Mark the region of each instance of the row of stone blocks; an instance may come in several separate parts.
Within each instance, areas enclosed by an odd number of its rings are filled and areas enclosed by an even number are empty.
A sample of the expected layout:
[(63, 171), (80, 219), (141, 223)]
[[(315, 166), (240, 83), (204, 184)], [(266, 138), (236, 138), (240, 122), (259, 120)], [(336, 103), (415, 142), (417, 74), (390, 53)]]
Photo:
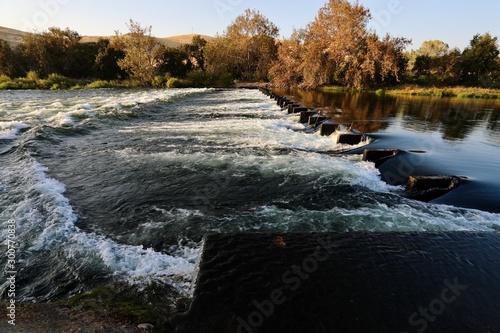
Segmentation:
[[(462, 178), (456, 176), (442, 175), (422, 176), (414, 175), (408, 177), (405, 190), (406, 196), (417, 200), (428, 201), (443, 195), (456, 188), (461, 184)], [(306, 107), (300, 103), (295, 102), (286, 96), (275, 93), (262, 87), (260, 91), (276, 100), (279, 106), (287, 109), (289, 114), (296, 114), (300, 113), (300, 122), (307, 124), (311, 127), (318, 128), (322, 136), (329, 136), (335, 133), (339, 128), (340, 124), (323, 115), (317, 110)], [(373, 162), (378, 167), (389, 159), (398, 155), (401, 151), (398, 149), (365, 149), (363, 155), (363, 160)], [(337, 144), (343, 144), (356, 145), (365, 139), (365, 135), (359, 132), (351, 131), (338, 134)]]
[[(333, 121), (329, 118), (323, 115), (316, 109), (309, 108), (300, 103), (294, 101), (286, 96), (278, 94), (264, 88), (260, 88), (260, 91), (274, 99), (280, 107), (287, 109), (289, 114), (300, 114), (299, 122), (305, 124), (315, 129), (319, 129), (320, 135), (325, 136), (329, 136), (338, 131), (341, 124), (337, 122)], [(356, 145), (361, 143), (366, 138), (365, 135), (357, 131), (350, 130), (343, 132), (337, 132), (337, 144), (341, 144)]]

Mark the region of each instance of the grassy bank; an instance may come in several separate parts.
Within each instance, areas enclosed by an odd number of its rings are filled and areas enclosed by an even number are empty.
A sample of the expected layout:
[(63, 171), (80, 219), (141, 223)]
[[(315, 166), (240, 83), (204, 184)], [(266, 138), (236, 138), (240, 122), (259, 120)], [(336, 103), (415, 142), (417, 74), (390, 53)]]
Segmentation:
[(410, 85), (406, 85), (401, 87), (390, 88), (383, 91), (385, 94), (394, 95), (407, 95), (420, 96), (443, 97), (472, 98), (495, 99), (500, 99), (500, 89), (471, 88), (469, 87), (446, 87), (442, 88), (432, 87), (425, 87)]
[[(11, 78), (5, 75), (0, 75), (0, 90), (14, 90), (27, 89), (50, 90), (64, 90), (108, 88), (137, 88), (145, 86), (130, 80), (77, 80), (68, 78), (58, 74), (51, 74), (43, 78), (39, 76), (37, 72), (29, 71), (25, 77), (17, 78)], [(167, 75), (154, 77), (149, 86), (155, 88), (192, 88), (215, 87), (232, 87), (235, 83), (231, 77), (223, 75), (218, 76), (199, 70), (195, 70), (188, 73), (187, 78), (178, 78)]]
[(86, 89), (103, 88), (113, 88), (134, 87), (133, 83), (122, 81), (110, 81), (98, 80), (94, 81), (86, 80), (74, 80), (58, 74), (51, 74), (44, 78), (39, 77), (36, 72), (28, 72), (26, 77), (12, 79), (4, 75), (0, 75), (0, 90), (14, 90), (27, 89), (50, 90), (81, 89), (88, 88)]
[(413, 85), (405, 85), (403, 86), (394, 87), (383, 89), (372, 90), (366, 89), (348, 89), (338, 86), (326, 86), (318, 88), (319, 91), (328, 92), (352, 92), (356, 93), (363, 92), (372, 92), (381, 95), (385, 94), (390, 95), (406, 95), (417, 96), (440, 97), (474, 98), (493, 99), (500, 99), (500, 89), (492, 89), (469, 87), (429, 87)]

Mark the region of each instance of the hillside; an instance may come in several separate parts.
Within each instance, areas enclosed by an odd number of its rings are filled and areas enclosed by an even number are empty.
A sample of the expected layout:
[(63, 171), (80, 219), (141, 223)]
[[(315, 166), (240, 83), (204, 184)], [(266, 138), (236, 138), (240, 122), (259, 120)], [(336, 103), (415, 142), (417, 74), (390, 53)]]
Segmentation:
[[(155, 37), (155, 39), (164, 44), (168, 47), (177, 47), (181, 45), (191, 43), (192, 39), (196, 34), (188, 34), (184, 35), (181, 35), (161, 38)], [(115, 36), (83, 36), (81, 42), (85, 43), (90, 42), (96, 42), (100, 38), (106, 38), (111, 39)], [(201, 35), (201, 37), (207, 40), (213, 39), (213, 37), (205, 35)]]
[[(26, 32), (21, 31), (4, 27), (0, 27), (0, 39), (6, 40), (8, 42), (13, 46), (17, 45), (21, 40), (23, 36)], [(170, 47), (176, 47), (181, 45), (191, 43), (192, 39), (196, 34), (186, 34), (182, 35), (160, 38), (155, 38), (159, 41)], [(83, 36), (81, 41), (82, 43), (95, 42), (100, 38), (113, 38), (113, 36)], [(213, 38), (212, 36), (201, 35), (204, 39), (209, 40)]]
[(8, 42), (12, 45), (17, 45), (21, 40), (25, 32), (17, 30), (4, 27), (0, 27), (0, 39), (6, 40)]

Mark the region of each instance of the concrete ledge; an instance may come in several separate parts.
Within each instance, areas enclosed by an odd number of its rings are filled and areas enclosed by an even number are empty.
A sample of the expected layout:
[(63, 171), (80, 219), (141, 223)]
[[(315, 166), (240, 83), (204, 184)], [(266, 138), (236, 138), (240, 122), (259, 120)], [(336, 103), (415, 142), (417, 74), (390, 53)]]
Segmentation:
[(315, 126), (321, 125), (327, 118), (322, 116), (318, 114), (311, 116), (308, 120), (308, 125)]
[(309, 110), (305, 111), (301, 111), (300, 119), (299, 122), (302, 123), (308, 123), (310, 117), (314, 116), (316, 113), (317, 115), (316, 111), (312, 110)]
[(364, 135), (363, 134), (353, 133), (342, 133), (338, 135), (337, 144), (343, 144), (356, 145), (360, 143), (364, 139)]
[(500, 326), (497, 308), (500, 297), (500, 233), (378, 233), (251, 234), (209, 235), (205, 240), (193, 300), (189, 311), (173, 319), (172, 324), (176, 332), (202, 333), (239, 332), (284, 332), (291, 333), (316, 332), (363, 333), (396, 332), (486, 332)]
[(301, 113), (303, 111), (309, 111), (309, 108), (302, 106), (297, 106), (292, 108), (292, 112), (290, 112), (294, 114), (297, 113)]
[(300, 103), (294, 102), (288, 105), (288, 112), (289, 114), (293, 113), (293, 109), (296, 107), (302, 106), (302, 104)]
[(331, 121), (325, 121), (321, 124), (320, 129), (320, 135), (323, 136), (329, 136), (335, 132), (338, 128), (340, 125), (341, 124)]
[(441, 196), (458, 187), (461, 182), (461, 178), (454, 176), (446, 176), (440, 175), (438, 176), (410, 176), (408, 180), (405, 192), (408, 197), (422, 201), (429, 201)]
[(395, 156), (401, 152), (399, 149), (365, 149), (363, 152), (363, 161), (365, 161), (374, 162), (377, 168), (379, 166), (390, 158), (394, 157)]

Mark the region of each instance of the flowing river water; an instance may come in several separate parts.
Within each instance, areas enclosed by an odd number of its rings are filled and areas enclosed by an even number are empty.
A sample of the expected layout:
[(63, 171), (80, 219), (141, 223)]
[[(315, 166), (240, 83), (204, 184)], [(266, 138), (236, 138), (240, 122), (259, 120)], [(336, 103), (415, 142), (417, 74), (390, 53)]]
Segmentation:
[[(156, 281), (169, 284), (186, 294), (190, 288), (203, 236), (212, 232), (417, 231), (500, 231), (500, 102), (491, 101), (385, 97), (370, 95), (288, 93), (309, 106), (324, 107), (338, 120), (373, 135), (356, 147), (336, 145), (334, 138), (304, 131), (306, 127), (257, 90), (180, 89), (162, 90), (110, 90), (68, 91), (0, 91), (0, 220), (2, 253), (7, 251), (10, 224), (15, 221), (17, 288), (17, 300), (25, 302), (52, 300), (88, 290), (103, 280), (112, 279), (140, 286)], [(447, 174), (466, 177), (466, 184), (444, 197), (428, 203), (411, 200), (401, 195), (402, 187), (387, 184), (373, 163), (363, 161), (360, 154), (329, 155), (320, 152), (364, 147), (395, 148), (421, 151), (414, 167), (428, 174)], [(0, 275), (0, 286), (4, 298), (9, 283)], [(7, 257), (1, 256), (0, 265), (6, 267)]]

